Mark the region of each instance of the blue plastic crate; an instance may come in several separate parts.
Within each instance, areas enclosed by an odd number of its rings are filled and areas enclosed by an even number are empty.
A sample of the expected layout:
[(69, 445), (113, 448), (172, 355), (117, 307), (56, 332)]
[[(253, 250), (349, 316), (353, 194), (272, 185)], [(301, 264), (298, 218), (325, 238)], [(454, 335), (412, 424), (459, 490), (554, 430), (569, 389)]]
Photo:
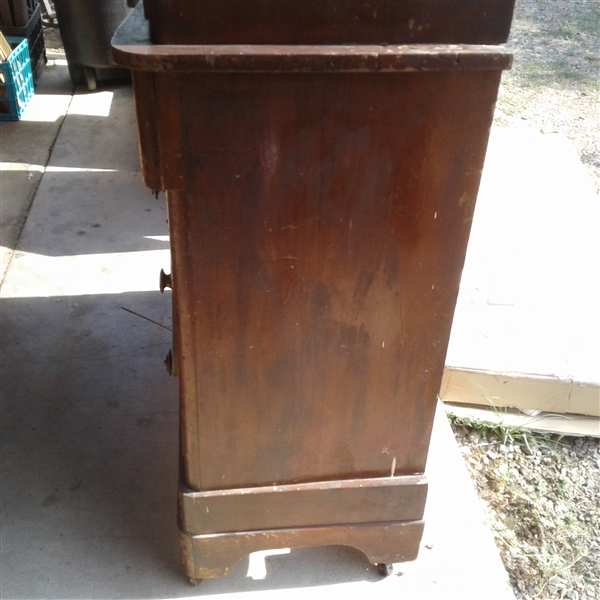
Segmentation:
[(27, 39), (21, 38), (7, 37), (8, 42), (13, 50), (6, 62), (0, 63), (0, 67), (5, 82), (0, 81), (0, 120), (16, 120), (20, 119), (34, 92), (33, 78), (32, 73)]

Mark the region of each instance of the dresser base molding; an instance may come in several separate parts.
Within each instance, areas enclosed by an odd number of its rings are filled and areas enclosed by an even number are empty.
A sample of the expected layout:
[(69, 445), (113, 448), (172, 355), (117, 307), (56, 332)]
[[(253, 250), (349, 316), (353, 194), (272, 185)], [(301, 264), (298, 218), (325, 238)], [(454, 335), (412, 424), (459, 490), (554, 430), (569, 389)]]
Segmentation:
[(203, 579), (218, 578), (231, 575), (236, 566), (243, 558), (256, 551), (286, 548), (302, 548), (318, 546), (337, 545), (350, 546), (363, 552), (371, 563), (379, 565), (391, 565), (392, 563), (416, 560), (424, 526), (424, 521), (370, 523), (316, 527), (276, 529), (246, 532), (201, 535), (195, 536), (180, 531), (180, 539), (183, 563), (188, 576), (194, 584)]

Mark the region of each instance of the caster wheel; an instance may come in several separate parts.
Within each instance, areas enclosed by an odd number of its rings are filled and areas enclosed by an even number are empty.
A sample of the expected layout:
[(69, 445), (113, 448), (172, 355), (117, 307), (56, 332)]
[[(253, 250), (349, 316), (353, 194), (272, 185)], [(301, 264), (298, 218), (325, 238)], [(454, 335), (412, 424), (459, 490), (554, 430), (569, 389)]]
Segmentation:
[(87, 85), (89, 91), (95, 91), (97, 86), (96, 81), (96, 74), (94, 69), (85, 67), (84, 72), (85, 78)]
[(202, 581), (202, 579), (190, 578), (190, 581), (191, 585), (196, 586), (198, 586)]
[(392, 575), (393, 571), (393, 565), (391, 564), (379, 563), (377, 565), (378, 570), (380, 574), (386, 577)]

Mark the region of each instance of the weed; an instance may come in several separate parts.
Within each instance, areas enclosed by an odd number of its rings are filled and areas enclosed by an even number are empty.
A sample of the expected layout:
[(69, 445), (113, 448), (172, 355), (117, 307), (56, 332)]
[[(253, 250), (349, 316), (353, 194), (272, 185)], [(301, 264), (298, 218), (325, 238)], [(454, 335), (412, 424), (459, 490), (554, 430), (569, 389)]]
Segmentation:
[[(535, 433), (523, 427), (507, 425), (502, 422), (498, 423), (467, 417), (457, 415), (451, 412), (447, 412), (447, 416), (451, 424), (456, 427), (462, 427), (471, 431), (475, 431), (482, 437), (493, 443), (495, 437), (501, 444), (518, 444), (525, 447), (527, 453), (531, 454), (542, 443), (560, 444), (560, 440), (555, 440), (550, 436)], [(493, 409), (497, 416), (500, 414), (499, 409)]]

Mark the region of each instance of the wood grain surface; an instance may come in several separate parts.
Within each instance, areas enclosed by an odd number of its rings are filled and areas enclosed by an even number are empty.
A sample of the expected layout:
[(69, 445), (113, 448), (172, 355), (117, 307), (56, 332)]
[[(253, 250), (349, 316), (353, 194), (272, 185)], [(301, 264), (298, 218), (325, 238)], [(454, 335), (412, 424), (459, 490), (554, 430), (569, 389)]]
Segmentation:
[(487, 140), (500, 72), (469, 73), (293, 75), (273, 74), (156, 75), (160, 113), (177, 112), (161, 140), (162, 169), (183, 190), (167, 192), (171, 229), (176, 310), (180, 317), (180, 363), (187, 484), (193, 491), (387, 475), (394, 460), (396, 474), (422, 473)]
[(309, 527), (339, 524), (353, 524), (366, 522), (392, 522), (421, 520), (423, 516), (428, 485), (423, 475), (334, 481), (277, 486), (257, 487), (207, 492), (192, 492), (183, 486), (180, 491), (180, 525), (183, 531), (193, 535), (273, 529), (285, 523), (287, 527)]
[(298, 548), (333, 545), (344, 545), (356, 548), (363, 552), (372, 564), (387, 564), (415, 560), (424, 527), (423, 521), (403, 523), (384, 523), (322, 527), (242, 532), (215, 535), (195, 536), (180, 533), (180, 543), (184, 566), (189, 577), (195, 580), (223, 577), (231, 574), (239, 561), (251, 552), (263, 550), (285, 548)]
[(195, 0), (144, 0), (146, 13), (150, 22), (152, 42), (156, 44), (330, 44), (334, 43), (345, 44), (377, 43), (386, 44), (419, 43), (444, 43), (495, 44), (504, 43), (508, 36), (515, 0), (360, 0), (202, 0), (201, 10)]

